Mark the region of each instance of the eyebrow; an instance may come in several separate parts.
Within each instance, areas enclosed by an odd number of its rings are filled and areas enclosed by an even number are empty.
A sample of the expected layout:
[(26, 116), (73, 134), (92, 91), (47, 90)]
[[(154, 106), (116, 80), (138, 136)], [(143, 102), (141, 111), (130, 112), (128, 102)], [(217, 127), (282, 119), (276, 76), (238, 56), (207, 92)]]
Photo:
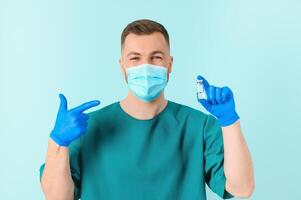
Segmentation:
[(162, 51), (156, 50), (158, 51), (154, 51), (150, 54), (152, 55), (157, 54), (162, 54), (164, 56), (165, 55), (163, 51)]
[[(162, 54), (164, 56), (165, 55), (163, 51), (157, 50), (152, 52), (151, 51), (151, 55), (158, 54)], [(132, 55), (137, 55), (135, 56), (140, 55), (142, 55), (140, 53), (132, 51), (133, 52), (129, 52), (127, 55), (127, 57), (131, 56)]]
[(130, 52), (127, 54), (127, 58), (128, 57), (131, 55), (142, 55), (140, 53), (136, 52), (132, 52), (134, 51)]

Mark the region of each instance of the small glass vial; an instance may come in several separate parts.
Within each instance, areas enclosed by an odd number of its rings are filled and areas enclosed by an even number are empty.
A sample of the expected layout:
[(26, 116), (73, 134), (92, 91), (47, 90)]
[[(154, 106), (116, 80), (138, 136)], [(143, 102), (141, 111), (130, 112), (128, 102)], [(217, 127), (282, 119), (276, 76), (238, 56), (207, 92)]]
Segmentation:
[(203, 80), (197, 80), (197, 95), (198, 99), (202, 99), (207, 100), (207, 96), (204, 88)]

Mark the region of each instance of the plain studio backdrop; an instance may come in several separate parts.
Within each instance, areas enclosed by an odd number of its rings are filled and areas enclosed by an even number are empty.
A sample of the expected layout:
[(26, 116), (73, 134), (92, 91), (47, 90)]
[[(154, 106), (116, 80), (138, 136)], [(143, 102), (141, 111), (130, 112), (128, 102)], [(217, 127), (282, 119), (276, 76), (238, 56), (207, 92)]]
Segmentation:
[[(118, 65), (118, 59), (120, 55), (120, 37), (122, 29), (133, 20), (147, 18), (155, 20), (163, 24), (169, 32), (171, 40), (171, 53), (174, 57), (173, 71), (166, 90), (166, 98), (205, 111), (196, 100), (195, 81), (196, 75), (200, 74), (207, 78), (210, 83), (219, 86), (229, 86), (234, 92), (237, 110), (240, 115), (243, 131), (253, 157), (256, 183), (255, 191), (251, 199), (264, 200), (301, 199), (300, 187), (301, 173), (301, 143), (300, 118), (301, 108), (301, 3), (297, 0), (272, 1), (250, 0), (244, 1), (236, 0), (222, 1), (214, 0), (202, 1), (198, 0), (190, 1), (99, 1), (95, 0), (77, 1), (67, 1), (55, 0), (49, 1), (31, 0), (27, 1), (1, 0), (0, 5), (0, 119), (1, 156), (0, 183), (1, 199), (43, 199), (39, 181), (39, 167), (44, 162), (49, 134), (54, 125), (59, 103), (58, 92), (64, 93), (69, 101), (69, 106), (73, 107), (90, 100), (99, 99), (103, 103), (92, 111), (124, 98), (127, 93), (127, 87)], [(208, 200), (220, 199), (207, 188)]]

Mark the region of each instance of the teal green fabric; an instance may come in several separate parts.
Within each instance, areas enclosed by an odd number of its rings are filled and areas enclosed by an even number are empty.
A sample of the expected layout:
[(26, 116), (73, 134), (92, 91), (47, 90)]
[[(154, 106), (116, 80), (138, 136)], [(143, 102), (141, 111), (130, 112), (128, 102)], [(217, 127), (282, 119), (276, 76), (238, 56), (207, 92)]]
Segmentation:
[[(214, 193), (225, 199), (234, 197), (225, 190), (225, 178), (223, 165), (224, 157), (222, 132), (218, 121), (212, 116), (184, 105), (169, 101), (165, 109), (153, 118), (148, 120), (139, 120), (127, 114), (121, 107), (119, 101), (90, 113), (88, 132), (69, 146), (71, 172), (75, 185), (75, 199), (90, 200), (97, 200), (101, 199), (110, 200), (182, 200), (206, 200), (205, 183)], [(40, 178), (43, 172), (43, 164), (40, 169)]]

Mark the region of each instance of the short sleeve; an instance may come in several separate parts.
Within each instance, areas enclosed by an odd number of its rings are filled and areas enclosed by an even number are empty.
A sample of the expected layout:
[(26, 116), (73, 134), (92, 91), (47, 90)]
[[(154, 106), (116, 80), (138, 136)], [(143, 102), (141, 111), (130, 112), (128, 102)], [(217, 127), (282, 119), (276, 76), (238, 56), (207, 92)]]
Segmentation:
[(219, 196), (224, 199), (228, 199), (234, 197), (234, 196), (227, 192), (225, 188), (226, 178), (224, 172), (224, 152), (222, 132), (221, 127), (217, 120), (213, 116), (209, 115), (208, 116), (204, 126), (204, 150), (205, 172), (205, 180), (210, 189)]
[[(75, 188), (74, 191), (74, 199), (78, 200), (79, 199), (80, 199), (81, 184), (80, 183), (80, 149), (81, 137), (70, 144), (68, 148), (69, 148), (69, 158), (71, 175), (74, 183)], [(43, 163), (40, 167), (39, 171), (40, 173), (40, 182), (44, 171), (45, 163)]]

